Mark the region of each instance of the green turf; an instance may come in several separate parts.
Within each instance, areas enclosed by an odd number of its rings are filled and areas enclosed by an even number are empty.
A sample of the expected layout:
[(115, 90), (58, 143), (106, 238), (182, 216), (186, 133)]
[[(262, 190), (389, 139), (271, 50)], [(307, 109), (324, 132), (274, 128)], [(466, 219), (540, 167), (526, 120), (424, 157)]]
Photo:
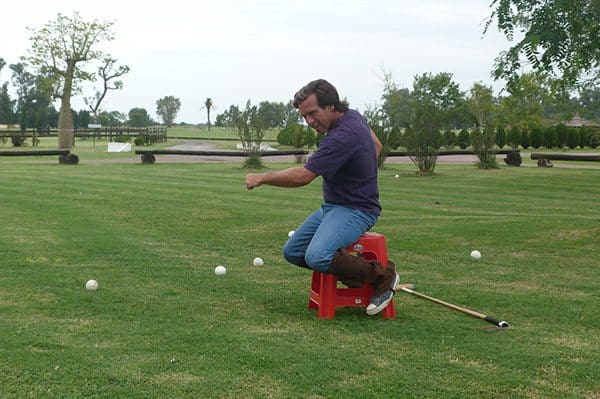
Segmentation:
[[(307, 307), (310, 273), (286, 264), (280, 253), (289, 232), (320, 204), (320, 183), (297, 189), (261, 188), (245, 191), (241, 164), (115, 164), (85, 163), (66, 165), (29, 160), (15, 163), (2, 158), (0, 302), (0, 398), (26, 397), (355, 398), (409, 397), (478, 398), (592, 398), (600, 396), (600, 298), (600, 173), (593, 169), (503, 168), (484, 172), (469, 166), (438, 166), (434, 177), (416, 177), (412, 165), (389, 164), (380, 174), (381, 198), (385, 211), (374, 230), (387, 235), (390, 258), (395, 261), (403, 281), (416, 283), (422, 292), (511, 322), (512, 330), (490, 331), (484, 322), (401, 292), (396, 296), (396, 320), (369, 317), (359, 308), (339, 309), (334, 320), (320, 320)], [(96, 278), (101, 288), (93, 294), (84, 290), (86, 280)], [(216, 265), (226, 265), (228, 275), (217, 277), (213, 272)], [(481, 251), (483, 259), (474, 262), (468, 255), (473, 248)], [(266, 260), (263, 267), (251, 266), (256, 255)]]

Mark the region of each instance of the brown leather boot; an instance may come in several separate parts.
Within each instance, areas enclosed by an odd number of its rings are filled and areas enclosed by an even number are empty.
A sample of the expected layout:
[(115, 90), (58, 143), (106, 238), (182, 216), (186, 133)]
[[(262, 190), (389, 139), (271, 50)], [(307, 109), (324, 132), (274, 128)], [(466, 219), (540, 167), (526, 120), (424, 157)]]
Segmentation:
[(336, 275), (341, 282), (349, 287), (356, 288), (360, 287), (365, 283), (372, 285), (374, 289), (374, 295), (380, 294), (388, 290), (395, 276), (394, 265), (392, 262), (388, 262), (388, 268), (383, 268), (379, 262), (373, 261), (368, 261), (363, 258), (352, 255), (345, 249), (340, 249), (335, 254), (331, 265), (327, 273)]
[(361, 285), (365, 282), (373, 286), (374, 291), (369, 304), (366, 309), (367, 315), (374, 315), (382, 311), (391, 301), (400, 281), (399, 277), (395, 271), (395, 266), (393, 262), (389, 261), (387, 267), (383, 268), (380, 263), (373, 261), (368, 261), (360, 257), (352, 256), (346, 249), (341, 249), (335, 255), (331, 266), (328, 273), (335, 274), (340, 281)]

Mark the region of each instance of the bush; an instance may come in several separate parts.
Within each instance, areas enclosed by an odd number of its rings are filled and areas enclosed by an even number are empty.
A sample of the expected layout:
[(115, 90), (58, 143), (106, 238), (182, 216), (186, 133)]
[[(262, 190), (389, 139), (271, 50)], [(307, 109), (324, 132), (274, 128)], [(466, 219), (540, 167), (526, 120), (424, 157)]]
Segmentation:
[(522, 140), (522, 133), (521, 129), (517, 126), (512, 126), (507, 135), (507, 141), (510, 146), (514, 149), (518, 148), (518, 147)]
[(587, 127), (582, 127), (577, 129), (579, 136), (579, 147), (581, 148), (585, 148), (585, 147), (590, 145), (589, 140), (589, 131)]
[(148, 145), (148, 141), (144, 134), (139, 136), (137, 136), (134, 140), (134, 144), (137, 146)]
[(528, 129), (523, 129), (521, 133), (521, 139), (520, 143), (523, 149), (528, 149), (530, 146), (531, 145), (530, 136)]
[(498, 168), (494, 146), (496, 141), (495, 132), (492, 127), (487, 127), (482, 131), (478, 128), (474, 129), (471, 133), (473, 144), (473, 148), (475, 153), (479, 159), (477, 166), (481, 169), (489, 169)]
[(444, 131), (443, 136), (443, 143), (445, 147), (449, 150), (453, 148), (457, 143), (457, 137), (454, 131), (448, 128)]
[(127, 135), (119, 134), (114, 137), (114, 141), (117, 142), (122, 142), (124, 143), (131, 142), (131, 136)]
[(260, 155), (260, 153), (251, 152), (245, 160), (244, 162), (244, 166), (245, 168), (254, 169), (260, 169), (264, 168)]
[(544, 142), (544, 131), (541, 127), (537, 126), (535, 126), (531, 129), (530, 138), (531, 146), (536, 149), (537, 149), (543, 146)]
[(555, 127), (549, 126), (546, 130), (545, 137), (545, 141), (544, 146), (548, 149), (554, 148), (558, 146), (559, 145), (559, 141), (558, 134)]
[(471, 139), (468, 130), (463, 128), (459, 133), (457, 137), (457, 143), (460, 149), (466, 149), (470, 144)]
[(579, 134), (576, 128), (569, 128), (568, 131), (567, 142), (567, 146), (571, 149), (573, 149), (579, 146), (579, 139), (580, 141)]
[(555, 130), (557, 134), (558, 142), (556, 143), (559, 148), (563, 148), (567, 145), (568, 137), (568, 130), (566, 126), (561, 123), (557, 125)]
[(22, 135), (17, 135), (19, 136), (11, 136), (12, 145), (15, 147), (18, 147), (25, 146), (28, 144), (25, 142), (26, 138)]
[(504, 127), (503, 126), (499, 126), (496, 130), (496, 143), (499, 149), (502, 149), (506, 144), (506, 131)]

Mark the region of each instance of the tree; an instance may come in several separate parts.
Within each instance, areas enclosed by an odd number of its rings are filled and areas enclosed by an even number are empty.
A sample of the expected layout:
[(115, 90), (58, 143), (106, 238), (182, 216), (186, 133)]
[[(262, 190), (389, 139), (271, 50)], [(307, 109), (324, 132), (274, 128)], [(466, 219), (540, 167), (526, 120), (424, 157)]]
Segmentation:
[(554, 76), (562, 86), (570, 86), (599, 80), (600, 76), (600, 26), (598, 17), (600, 13), (600, 0), (493, 0), (491, 4), (492, 13), (484, 28), (484, 35), (494, 21), (511, 43), (515, 38), (515, 31), (523, 36), (506, 51), (502, 52), (496, 60), (493, 73), (496, 78), (504, 78), (510, 81), (518, 77), (518, 72), (525, 60), (536, 72), (545, 72)]
[(494, 169), (498, 168), (496, 158), (496, 154), (493, 148), (496, 140), (494, 129), (490, 123), (481, 128), (478, 127), (473, 130), (471, 134), (473, 146), (473, 149), (479, 160), (477, 166), (481, 169)]
[(96, 120), (101, 103), (109, 90), (122, 90), (123, 84), (121, 80), (113, 81), (113, 80), (127, 74), (130, 70), (129, 66), (123, 65), (116, 67), (115, 65), (117, 61), (110, 57), (105, 57), (102, 64), (98, 69), (97, 75), (102, 79), (102, 84), (103, 86), (102, 91), (96, 91), (94, 97), (86, 98), (85, 101), (92, 113), (93, 119)]
[(13, 85), (17, 90), (17, 112), (22, 131), (24, 131), (29, 127), (36, 127), (39, 131), (42, 127), (39, 116), (46, 111), (48, 106), (51, 102), (51, 95), (44, 79), (40, 76), (36, 76), (28, 71), (25, 64), (21, 63), (9, 65), (13, 73), (12, 77)]
[(97, 118), (97, 122), (104, 126), (108, 126), (115, 127), (120, 125), (124, 123), (126, 119), (126, 115), (123, 114), (117, 111), (113, 111), (111, 112), (101, 112)]
[(207, 98), (204, 103), (204, 106), (200, 109), (206, 109), (207, 115), (207, 125), (209, 132), (211, 127), (210, 116), (210, 111), (214, 109), (214, 105), (212, 100), (211, 98)]
[(87, 62), (104, 57), (104, 53), (95, 48), (102, 42), (114, 40), (111, 30), (112, 22), (100, 22), (96, 20), (92, 22), (83, 21), (77, 11), (70, 17), (66, 16), (59, 13), (56, 20), (48, 22), (45, 26), (38, 30), (30, 28), (33, 33), (31, 50), (25, 60), (38, 69), (40, 75), (45, 77), (53, 89), (54, 97), (61, 100), (60, 113), (58, 127), (58, 148), (72, 148), (74, 133), (74, 123), (71, 112), (71, 98), (74, 93), (80, 90), (80, 82), (93, 80), (93, 75), (85, 71), (82, 67)]
[(540, 125), (545, 103), (549, 97), (550, 93), (544, 76), (540, 74), (524, 74), (507, 84), (507, 89), (508, 95), (500, 99), (499, 104), (499, 119), (502, 124), (525, 127)]
[(244, 111), (238, 114), (235, 121), (238, 132), (238, 135), (242, 143), (243, 149), (247, 156), (243, 166), (250, 168), (262, 168), (263, 166), (260, 156), (262, 148), (262, 141), (265, 131), (265, 124), (258, 113), (258, 109), (256, 106), (252, 106), (250, 100), (248, 100)]
[(263, 101), (259, 103), (258, 112), (260, 117), (264, 122), (268, 128), (281, 128), (286, 126), (286, 105), (282, 102), (275, 102)]
[(169, 127), (171, 127), (181, 107), (181, 103), (179, 99), (172, 96), (166, 96), (156, 102), (157, 107), (156, 111), (157, 115), (163, 119), (163, 123)]
[[(13, 122), (14, 118), (14, 112), (15, 100), (12, 100), (8, 91), (8, 82), (4, 82), (0, 88), (0, 124), (9, 124)], [(6, 64), (3, 58), (0, 58), (0, 73)]]
[(471, 134), (473, 149), (479, 160), (477, 164), (479, 168), (486, 169), (497, 168), (496, 153), (494, 146), (496, 143), (496, 132), (494, 128), (494, 122), (496, 110), (496, 105), (494, 100), (493, 91), (491, 86), (486, 86), (481, 83), (474, 83), (469, 92), (469, 96), (466, 102), (466, 106), (469, 111), (476, 121), (477, 127)]
[(600, 86), (594, 87), (590, 86), (585, 88), (580, 91), (579, 98), (580, 109), (579, 114), (583, 117), (589, 119), (600, 119)]
[(415, 76), (411, 99), (412, 113), (410, 126), (405, 137), (406, 144), (410, 159), (417, 167), (420, 174), (433, 174), (437, 158), (438, 150), (443, 141), (440, 129), (449, 126), (453, 113), (461, 104), (464, 100), (464, 94), (459, 90), (459, 86), (452, 79), (452, 74), (444, 72), (433, 75), (429, 73)]
[(225, 127), (237, 128), (237, 123), (239, 116), (241, 112), (238, 106), (234, 105), (231, 105), (228, 110), (227, 110), (221, 114), (217, 115), (215, 122), (215, 125)]
[(486, 86), (481, 83), (474, 83), (469, 92), (469, 96), (466, 102), (468, 110), (473, 116), (477, 122), (477, 125), (482, 129), (487, 126), (492, 125), (495, 114), (495, 105), (492, 86)]
[(496, 141), (497, 147), (501, 149), (505, 146), (506, 142), (506, 131), (503, 125), (501, 125), (497, 127), (496, 132)]
[(134, 108), (129, 111), (128, 117), (129, 115), (129, 125), (133, 127), (145, 127), (153, 123), (146, 109), (142, 108)]
[(410, 127), (412, 112), (411, 94), (409, 88), (401, 88), (393, 81), (391, 72), (387, 71), (382, 68), (382, 76), (379, 78), (382, 80), (384, 88), (382, 96), (383, 103), (382, 108), (383, 113), (387, 118), (384, 124), (394, 127), (405, 128)]

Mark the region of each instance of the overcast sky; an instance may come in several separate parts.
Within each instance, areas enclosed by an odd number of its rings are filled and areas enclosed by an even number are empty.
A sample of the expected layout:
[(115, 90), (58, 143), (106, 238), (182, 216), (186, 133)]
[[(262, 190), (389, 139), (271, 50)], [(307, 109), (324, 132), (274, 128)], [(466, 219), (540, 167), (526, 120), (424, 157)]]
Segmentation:
[[(156, 119), (156, 100), (171, 95), (180, 99), (182, 106), (176, 121), (192, 123), (206, 122), (206, 112), (201, 108), (207, 96), (212, 98), (218, 114), (224, 111), (232, 104), (243, 107), (249, 98), (254, 105), (264, 100), (287, 102), (300, 87), (313, 79), (324, 78), (333, 83), (354, 108), (361, 110), (380, 102), (382, 92), (381, 69), (391, 72), (394, 81), (402, 87), (411, 87), (415, 75), (425, 73), (451, 72), (462, 90), (467, 90), (477, 81), (493, 86), (496, 93), (503, 87), (502, 82), (494, 82), (490, 75), (494, 60), (510, 43), (494, 28), (483, 37), (483, 26), (490, 13), (489, 0), (374, 0), (370, 1), (352, 0), (216, 0), (174, 0), (155, 2), (43, 0), (10, 2), (10, 13), (4, 13), (0, 25), (0, 56), (9, 64), (17, 62), (31, 47), (29, 27), (38, 29), (61, 13), (70, 16), (76, 10), (86, 20), (114, 21), (115, 40), (102, 47), (120, 62), (129, 66), (132, 71), (123, 77), (123, 91), (110, 91), (102, 105), (103, 110), (127, 113), (133, 107), (143, 107)], [(79, 94), (73, 99), (72, 106), (76, 111), (86, 107)], [(0, 81), (10, 80), (10, 72), (5, 67), (0, 76)], [(84, 96), (91, 96), (94, 90), (89, 86)]]

